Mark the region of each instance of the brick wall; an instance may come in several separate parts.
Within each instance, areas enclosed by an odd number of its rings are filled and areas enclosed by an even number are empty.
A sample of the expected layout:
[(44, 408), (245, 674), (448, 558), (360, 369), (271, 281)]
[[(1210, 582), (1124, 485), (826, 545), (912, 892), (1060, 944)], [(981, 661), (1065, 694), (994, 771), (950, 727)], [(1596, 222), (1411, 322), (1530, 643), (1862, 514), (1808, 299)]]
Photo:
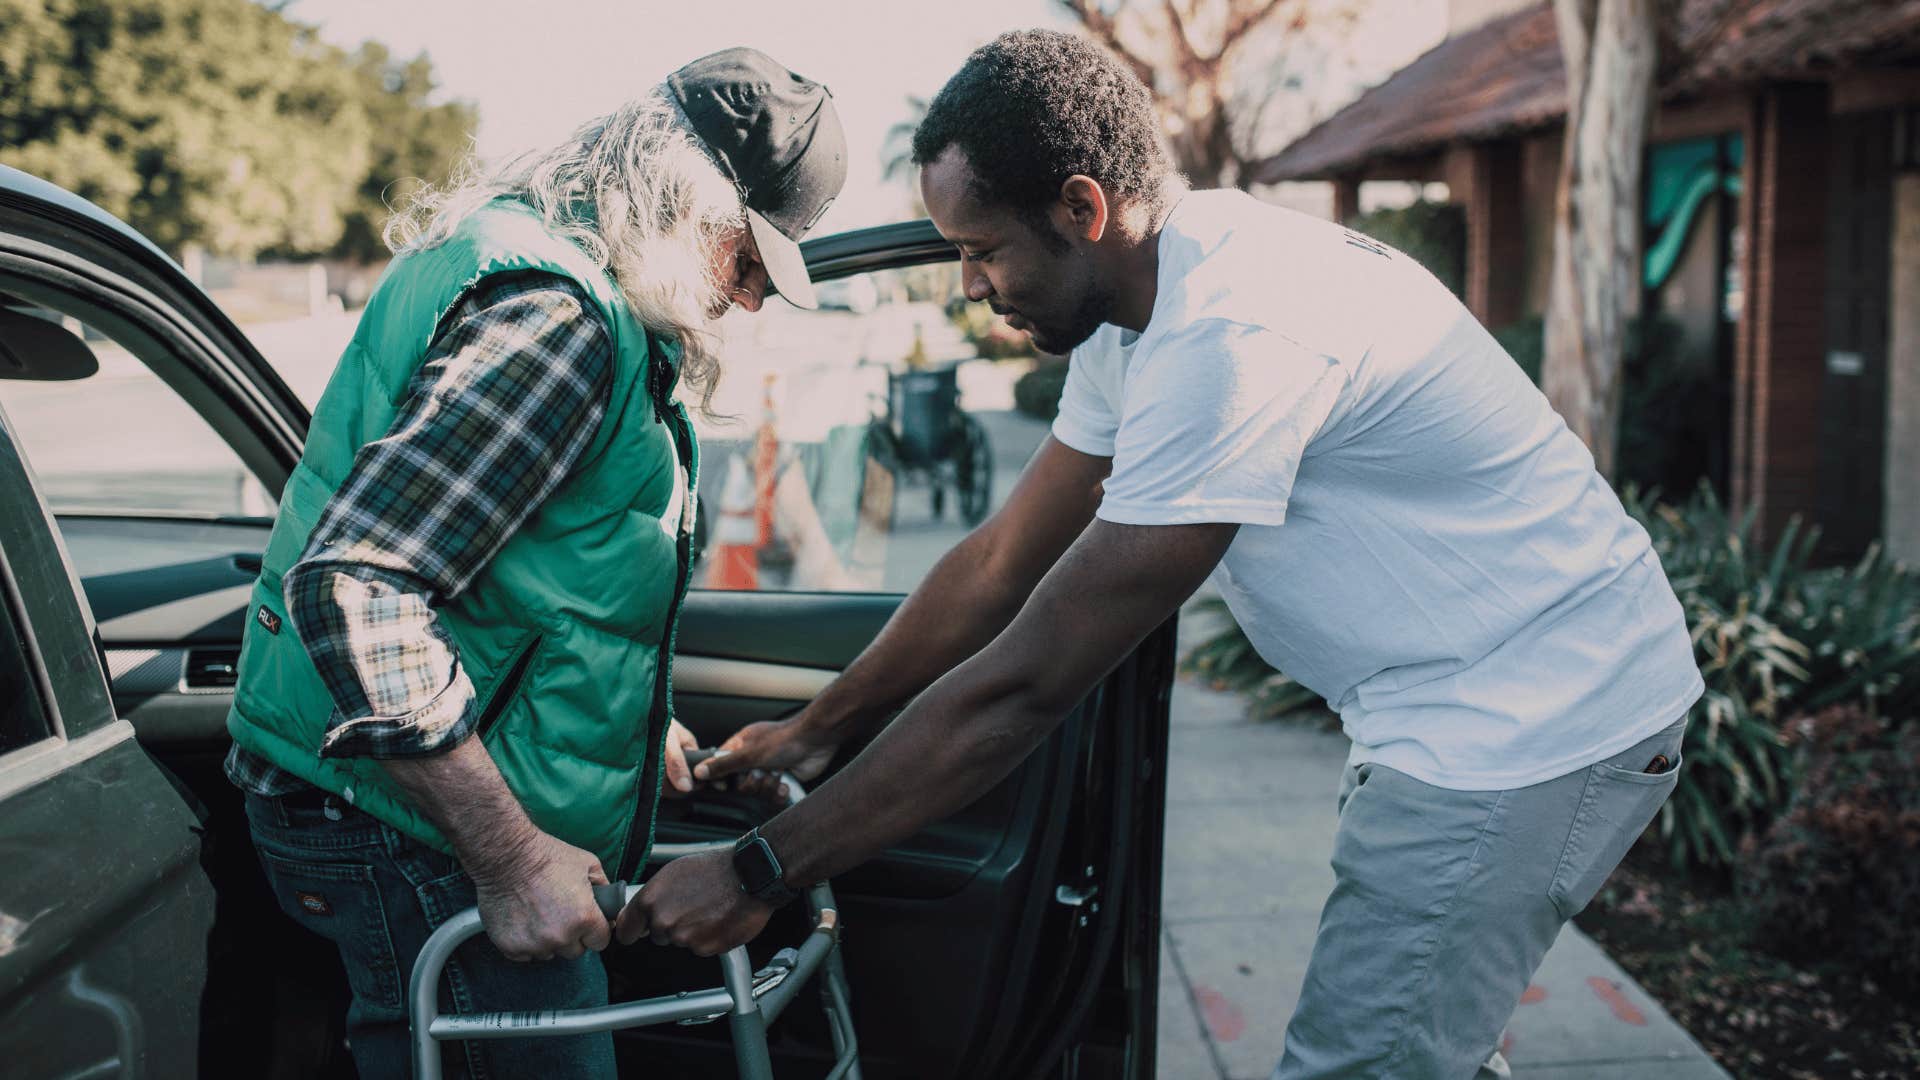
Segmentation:
[(1820, 389), (1824, 378), (1825, 336), (1827, 89), (1821, 85), (1776, 85), (1757, 94), (1747, 136), (1744, 276), (1748, 295), (1736, 342), (1733, 496), (1737, 508), (1756, 508), (1761, 534), (1771, 537), (1794, 514), (1814, 519), (1820, 421)]
[(1889, 347), (1887, 442), (1885, 451), (1884, 532), (1888, 553), (1912, 565), (1920, 567), (1920, 172), (1900, 175), (1895, 184), (1891, 333)]
[(1514, 322), (1524, 313), (1528, 272), (1526, 221), (1519, 209), (1524, 203), (1522, 146), (1516, 139), (1472, 144), (1467, 192), (1452, 192), (1454, 199), (1465, 203), (1467, 224), (1466, 277), (1466, 305), (1483, 324), (1494, 329)]

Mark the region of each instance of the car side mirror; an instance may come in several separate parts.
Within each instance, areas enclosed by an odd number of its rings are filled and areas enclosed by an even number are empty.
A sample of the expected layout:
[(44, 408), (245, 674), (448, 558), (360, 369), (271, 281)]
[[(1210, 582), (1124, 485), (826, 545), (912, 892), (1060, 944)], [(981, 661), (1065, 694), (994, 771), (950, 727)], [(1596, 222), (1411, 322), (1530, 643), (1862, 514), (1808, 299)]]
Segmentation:
[(18, 310), (0, 307), (0, 379), (35, 381), (74, 381), (92, 376), (99, 371), (98, 359), (84, 340), (59, 323)]

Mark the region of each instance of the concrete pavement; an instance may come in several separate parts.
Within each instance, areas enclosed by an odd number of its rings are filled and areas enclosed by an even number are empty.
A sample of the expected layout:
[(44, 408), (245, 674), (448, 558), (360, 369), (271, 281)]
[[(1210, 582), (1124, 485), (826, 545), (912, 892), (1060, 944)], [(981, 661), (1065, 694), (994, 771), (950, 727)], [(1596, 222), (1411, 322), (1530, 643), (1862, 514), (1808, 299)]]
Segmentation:
[[(1183, 679), (1173, 696), (1160, 998), (1158, 1073), (1163, 1080), (1259, 1080), (1269, 1075), (1282, 1051), (1285, 1026), (1299, 995), (1322, 904), (1333, 883), (1330, 861), (1336, 820), (1335, 801), (1348, 744), (1342, 735), (1301, 722), (1249, 721), (1241, 697), (1207, 690)], [(1727, 1076), (1700, 1047), (1585, 935), (1569, 925), (1549, 953), (1508, 1029), (1505, 1046), (1517, 1080), (1708, 1080)]]

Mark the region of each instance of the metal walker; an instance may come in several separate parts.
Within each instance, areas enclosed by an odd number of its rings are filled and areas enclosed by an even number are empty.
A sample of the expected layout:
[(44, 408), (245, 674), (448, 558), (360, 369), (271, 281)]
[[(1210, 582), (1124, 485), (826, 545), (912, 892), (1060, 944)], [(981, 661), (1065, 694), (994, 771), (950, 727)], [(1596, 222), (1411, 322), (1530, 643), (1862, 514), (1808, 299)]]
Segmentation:
[[(441, 1077), (441, 1041), (572, 1035), (673, 1023), (696, 1024), (727, 1018), (740, 1080), (773, 1080), (766, 1031), (814, 976), (821, 976), (821, 995), (837, 1059), (828, 1080), (859, 1080), (860, 1072), (844, 964), (839, 948), (840, 921), (829, 885), (822, 881), (805, 892), (813, 926), (800, 946), (783, 949), (760, 971), (754, 972), (744, 945), (719, 956), (723, 986), (595, 1008), (445, 1015), (439, 1012), (438, 988), (445, 965), (459, 944), (484, 932), (477, 908), (465, 909), (442, 924), (428, 939), (414, 965), (408, 991), (414, 1075), (422, 1080)], [(594, 888), (595, 896), (610, 922), (642, 886), (623, 882)], [(649, 854), (649, 865), (691, 854), (732, 849), (730, 841), (656, 845)], [(789, 806), (806, 796), (803, 787), (789, 774), (780, 778)], [(689, 765), (709, 755), (688, 754)]]

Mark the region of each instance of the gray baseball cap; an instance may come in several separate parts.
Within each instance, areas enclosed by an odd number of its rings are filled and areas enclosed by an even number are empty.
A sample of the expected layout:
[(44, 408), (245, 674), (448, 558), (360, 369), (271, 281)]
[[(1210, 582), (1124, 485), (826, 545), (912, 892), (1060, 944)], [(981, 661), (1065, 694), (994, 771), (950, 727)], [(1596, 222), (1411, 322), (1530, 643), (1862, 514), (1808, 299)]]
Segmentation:
[(732, 48), (692, 61), (669, 76), (665, 85), (723, 171), (742, 191), (748, 222), (772, 284), (789, 302), (806, 309), (818, 306), (798, 243), (840, 193), (846, 176), (848, 146), (828, 88), (791, 72), (756, 49)]

